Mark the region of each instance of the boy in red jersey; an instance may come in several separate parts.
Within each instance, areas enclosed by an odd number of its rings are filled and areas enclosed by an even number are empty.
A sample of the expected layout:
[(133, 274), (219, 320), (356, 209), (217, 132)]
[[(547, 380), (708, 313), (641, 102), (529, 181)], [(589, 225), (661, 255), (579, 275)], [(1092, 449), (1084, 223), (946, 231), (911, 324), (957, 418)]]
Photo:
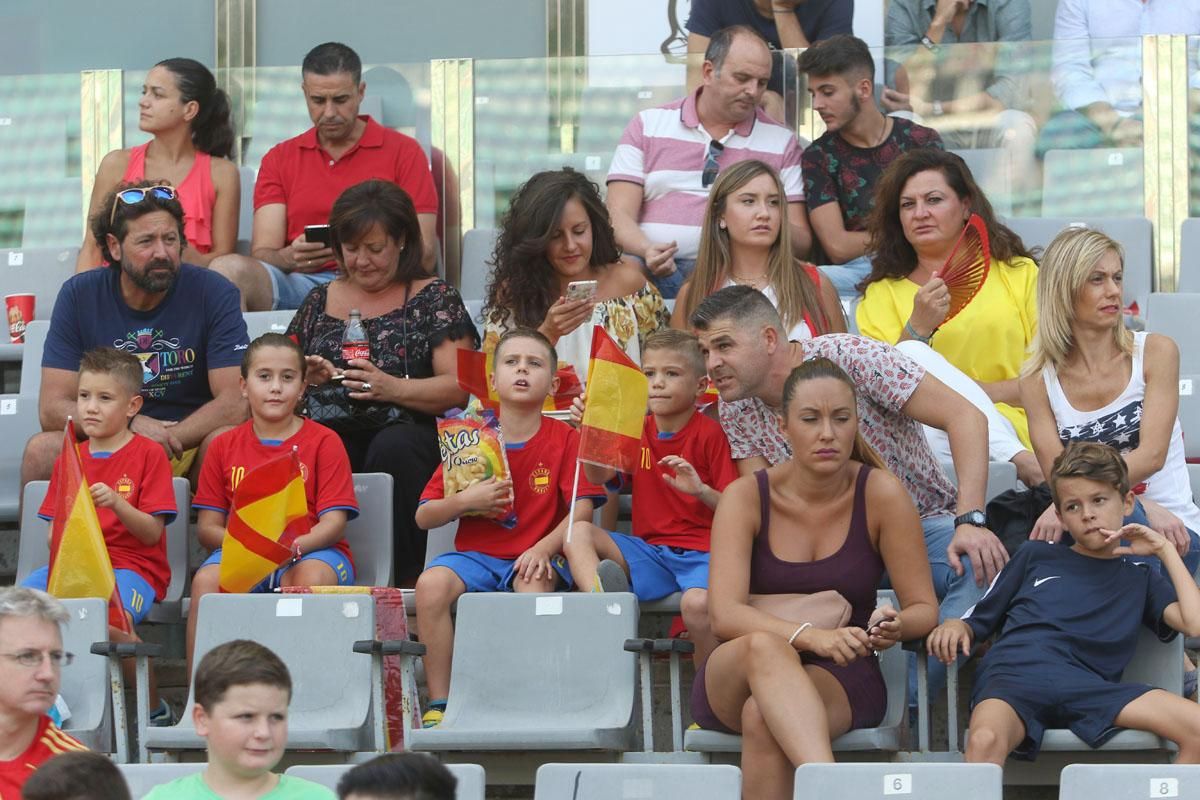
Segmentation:
[[(422, 642), (428, 647), (424, 661), (430, 703), (422, 721), (426, 728), (441, 723), (449, 687), (453, 630), (449, 609), (462, 593), (495, 591), (548, 592), (572, 583), (561, 550), (567, 526), (579, 436), (568, 424), (541, 416), (544, 400), (556, 387), (557, 354), (548, 340), (538, 331), (516, 328), (504, 334), (495, 347), (492, 381), (500, 401), (500, 418), (510, 470), (510, 480), (487, 479), (445, 498), (442, 468), (437, 469), (423, 493), (415, 519), (420, 528), (431, 529), (459, 518), (454, 551), (432, 560), (416, 583), (416, 606)], [(575, 530), (590, 524), (595, 503), (603, 502), (604, 491), (581, 479), (574, 510)], [(497, 515), (512, 501), (518, 521), (510, 531), (485, 515)]]
[[(235, 488), (251, 469), (295, 447), (298, 451), (308, 507), (307, 517), (296, 521), (285, 534), (291, 541), (294, 559), (260, 583), (253, 591), (268, 591), (278, 586), (352, 585), (356, 576), (344, 532), (347, 522), (359, 514), (348, 456), (339, 437), (328, 428), (294, 414), (304, 390), (305, 360), (301, 348), (287, 336), (269, 332), (251, 342), (242, 363), (242, 390), (250, 405), (252, 419), (214, 438), (205, 456), (193, 505), (198, 511), (198, 540), (213, 552), (192, 578), (192, 608), (197, 610), (200, 595), (219, 591), (221, 549)], [(190, 667), (197, 614), (192, 612), (188, 617), (187, 654)]]
[[(650, 602), (681, 590), (681, 612), (696, 649), (696, 664), (701, 664), (717, 643), (710, 635), (707, 614), (707, 587), (712, 516), (724, 488), (738, 476), (724, 432), (717, 421), (696, 411), (696, 401), (708, 386), (704, 361), (695, 335), (671, 329), (648, 336), (642, 352), (642, 369), (649, 382), (649, 410), (643, 429), (640, 461), (633, 476), (620, 475), (613, 469), (585, 463), (584, 468), (588, 480), (615, 488), (631, 483), (633, 499), (632, 535), (607, 532), (592, 525), (580, 526), (564, 550), (577, 585), (582, 590), (626, 590), (626, 579), (640, 600)], [(585, 402), (577, 397), (572, 410), (574, 419), (581, 420)]]
[[(112, 348), (98, 348), (82, 354), (76, 403), (76, 423), (88, 439), (78, 445), (84, 472), (97, 514), (130, 630), (145, 619), (153, 603), (164, 596), (171, 574), (166, 553), (165, 526), (177, 516), (171, 469), (161, 445), (130, 430), (129, 422), (142, 408), (143, 368), (136, 355)], [(54, 504), (63, 464), (56, 460), (47, 495), (37, 514), (51, 522), (59, 511)], [(167, 725), (173, 722), (168, 705), (158, 698), (153, 677), (151, 681), (151, 724)], [(41, 567), (30, 574), (22, 585), (45, 591), (48, 583), (48, 567)], [(138, 641), (137, 636), (110, 627), (110, 637), (115, 641)]]

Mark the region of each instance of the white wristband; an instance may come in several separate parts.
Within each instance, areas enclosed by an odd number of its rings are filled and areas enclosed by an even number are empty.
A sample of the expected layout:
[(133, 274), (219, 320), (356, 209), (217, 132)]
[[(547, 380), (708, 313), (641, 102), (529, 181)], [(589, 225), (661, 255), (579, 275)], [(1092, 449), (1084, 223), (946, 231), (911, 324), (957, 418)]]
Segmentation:
[(788, 640), (788, 645), (793, 645), (796, 638), (801, 633), (812, 626), (812, 622), (807, 622), (800, 625), (791, 635)]

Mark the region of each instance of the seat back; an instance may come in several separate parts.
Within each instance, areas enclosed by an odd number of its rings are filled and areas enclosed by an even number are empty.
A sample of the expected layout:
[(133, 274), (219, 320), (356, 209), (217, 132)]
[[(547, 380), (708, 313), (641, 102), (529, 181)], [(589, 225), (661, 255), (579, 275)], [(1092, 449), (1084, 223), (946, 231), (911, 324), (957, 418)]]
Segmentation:
[(1061, 771), (1059, 800), (1142, 800), (1146, 798), (1200, 798), (1200, 765), (1144, 764), (1070, 764)]
[(356, 576), (356, 586), (391, 586), (393, 565), (393, 505), (392, 501), (393, 479), (389, 473), (355, 473), (353, 477), (355, 494), (359, 505), (359, 515), (345, 526), (345, 538), (353, 554)]
[[(24, 443), (41, 429), (38, 417), (38, 399), (36, 395), (26, 396), (9, 394), (0, 396), (0, 440), (11, 443), (0, 452), (0, 521), (7, 522), (17, 521), (20, 495), (20, 472)], [(22, 375), (27, 367), (22, 366)]]
[(491, 269), (488, 262), (491, 258), (498, 232), (492, 229), (473, 229), (465, 232), (463, 236), (462, 254), (459, 290), (465, 301), (481, 300), (485, 298), (486, 285)]
[(928, 800), (957, 800), (964, 797), (973, 800), (1002, 800), (1003, 793), (1002, 768), (993, 764), (938, 763), (814, 763), (802, 765), (796, 769), (793, 797), (797, 800), (816, 800), (820, 798), (874, 798), (894, 795), (898, 797), (908, 796)]
[(1200, 218), (1188, 218), (1181, 223), (1181, 242), (1179, 254), (1180, 262), (1176, 290), (1180, 292), (1200, 292)]
[(184, 763), (124, 764), (117, 765), (126, 781), (132, 800), (140, 800), (156, 787), (188, 775), (203, 771), (208, 764), (202, 762)]
[[(1010, 462), (989, 462), (985, 501), (988, 502), (1000, 493), (1011, 489), (1015, 489), (1018, 481), (1015, 465)], [(942, 463), (941, 465), (948, 478), (957, 486), (957, 476), (953, 463)]]
[(109, 641), (107, 602), (101, 598), (62, 600), (68, 611), (69, 619), (62, 629), (64, 651), (73, 653), (75, 657), (71, 665), (63, 668), (60, 689), (60, 693), (70, 712), (69, 718), (64, 721), (63, 729), (82, 741), (91, 749), (109, 753), (114, 751), (113, 743), (108, 662), (105, 656), (91, 654), (90, 648), (93, 643)]
[(482, 593), (464, 595), (458, 601), (450, 691), (443, 727), (449, 730), (456, 725), (510, 732), (522, 729), (552, 730), (556, 728), (619, 728), (631, 724), (637, 663), (634, 655), (623, 650), (624, 641), (636, 636), (638, 616), (637, 599), (631, 594), (502, 594)]
[(441, 555), (455, 550), (454, 542), (459, 521), (455, 520), (428, 532), (425, 559), (425, 564), (428, 565), (432, 560)]
[(252, 237), (252, 227), (254, 212), (254, 193), (257, 171), (254, 167), (242, 166), (239, 170), (239, 179), (240, 199), (238, 229), (238, 240), (249, 241)]
[(49, 329), (49, 321), (40, 319), (27, 324), (19, 389), (20, 395), (26, 398), (36, 399), (40, 393), (41, 365), (45, 343)]
[(18, 294), (31, 293), (35, 295), (34, 320), (49, 320), (59, 292), (64, 282), (74, 274), (79, 247), (34, 247), (22, 249), (0, 249), (0, 267), (4, 273), (3, 294)]
[(1196, 312), (1200, 309), (1200, 294), (1156, 292), (1150, 295), (1145, 310), (1146, 331), (1164, 334), (1173, 339), (1179, 347), (1180, 354), (1179, 373), (1200, 373), (1200, 347), (1196, 346), (1195, 331)]
[(1183, 688), (1183, 658), (1184, 636), (1177, 636), (1170, 642), (1163, 642), (1151, 631), (1143, 626), (1139, 632), (1139, 637), (1133, 657), (1122, 675), (1122, 680), (1126, 682), (1141, 683), (1162, 689), (1181, 696)]
[(295, 310), (276, 310), (274, 311), (250, 312), (243, 312), (243, 317), (246, 323), (249, 340), (253, 340), (264, 333), (272, 332), (281, 334), (285, 333), (295, 314)]
[[(480, 765), (448, 763), (442, 765), (456, 778), (455, 800), (485, 800), (486, 781), (484, 768)], [(354, 766), (350, 764), (335, 764), (331, 765), (295, 765), (285, 770), (285, 774), (307, 780), (322, 785), (334, 792), (342, 776)]]
[(1140, 216), (1144, 213), (1143, 154), (1141, 148), (1096, 148), (1092, 149), (1066, 149), (1048, 150), (1044, 160), (1042, 212), (1045, 216), (1069, 215), (1118, 217), (1123, 216)]
[(1200, 496), (1200, 464), (1188, 464), (1187, 467), (1193, 495), (1193, 500)]
[(1191, 460), (1200, 459), (1200, 370), (1192, 374), (1180, 374), (1179, 383), (1179, 403), (1177, 413), (1183, 433), (1185, 458)]
[(726, 800), (741, 796), (741, 770), (731, 765), (697, 764), (625, 764), (589, 763), (583, 764), (551, 763), (540, 766), (535, 778), (534, 800), (609, 800), (613, 798), (687, 798), (691, 800)]

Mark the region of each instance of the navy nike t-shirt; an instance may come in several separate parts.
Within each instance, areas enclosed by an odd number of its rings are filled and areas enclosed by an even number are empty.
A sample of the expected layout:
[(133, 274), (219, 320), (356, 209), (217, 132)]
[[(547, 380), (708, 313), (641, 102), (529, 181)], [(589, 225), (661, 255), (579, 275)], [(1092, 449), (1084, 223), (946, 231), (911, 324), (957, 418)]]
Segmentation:
[(983, 596), (963, 617), (979, 643), (996, 631), (1000, 634), (986, 657), (989, 664), (1070, 663), (1089, 669), (1108, 681), (1118, 681), (1134, 653), (1141, 624), (1148, 626), (1163, 642), (1170, 641), (1177, 633), (1162, 620), (1163, 611), (1178, 598), (1170, 581), (1146, 567), (1121, 558), (1101, 559), (1079, 554), (1066, 545), (1032, 541), (1023, 544)]
[(249, 342), (246, 325), (240, 310), (238, 290), (229, 280), (212, 271), (183, 263), (177, 279), (158, 306), (148, 311), (132, 310), (125, 302), (120, 291), (119, 270), (107, 266), (75, 275), (64, 283), (55, 302), (41, 366), (77, 372), (83, 352), (94, 347), (110, 346), (136, 355), (143, 366), (143, 414), (159, 420), (180, 420), (212, 399), (207, 370), (240, 365)]

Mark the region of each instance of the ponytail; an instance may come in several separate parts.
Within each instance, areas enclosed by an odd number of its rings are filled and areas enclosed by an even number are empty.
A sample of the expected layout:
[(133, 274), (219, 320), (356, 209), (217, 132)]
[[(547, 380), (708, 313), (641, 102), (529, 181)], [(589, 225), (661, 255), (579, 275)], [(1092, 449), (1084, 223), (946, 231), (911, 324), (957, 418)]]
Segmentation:
[(192, 142), (196, 149), (212, 156), (229, 158), (233, 151), (234, 135), (231, 119), (231, 106), (228, 95), (216, 85), (214, 75), (202, 64), (190, 58), (171, 58), (160, 62), (156, 65), (165, 68), (174, 75), (183, 103), (196, 101), (200, 109), (190, 124)]

